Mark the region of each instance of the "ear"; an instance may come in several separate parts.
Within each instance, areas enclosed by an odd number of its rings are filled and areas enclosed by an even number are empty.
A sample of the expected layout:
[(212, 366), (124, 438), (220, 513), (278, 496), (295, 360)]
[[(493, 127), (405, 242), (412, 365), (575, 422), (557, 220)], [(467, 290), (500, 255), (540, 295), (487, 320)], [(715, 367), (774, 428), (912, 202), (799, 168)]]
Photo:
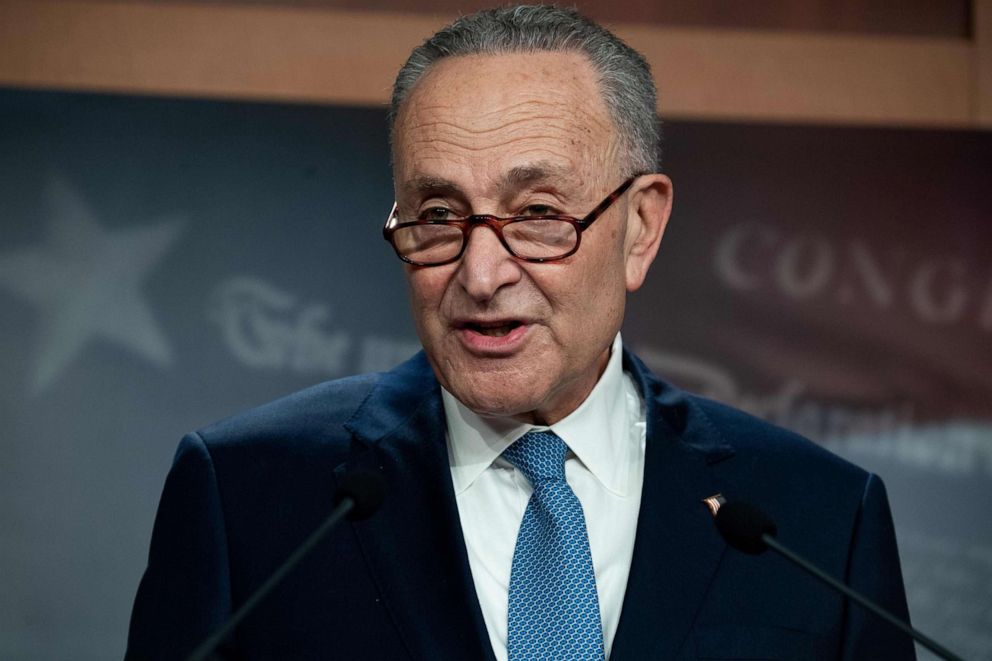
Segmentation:
[(651, 174), (639, 176), (629, 190), (628, 215), (624, 248), (626, 288), (629, 293), (640, 288), (657, 253), (671, 213), (673, 197), (673, 188), (671, 180), (664, 174)]

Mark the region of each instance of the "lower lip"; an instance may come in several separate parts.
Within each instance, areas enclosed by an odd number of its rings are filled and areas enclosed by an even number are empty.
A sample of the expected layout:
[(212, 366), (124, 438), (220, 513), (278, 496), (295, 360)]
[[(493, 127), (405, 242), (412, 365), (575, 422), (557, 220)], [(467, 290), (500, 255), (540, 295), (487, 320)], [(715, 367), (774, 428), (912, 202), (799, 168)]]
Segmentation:
[(468, 328), (459, 329), (457, 333), (463, 344), (470, 352), (489, 357), (509, 356), (519, 350), (530, 328), (529, 324), (521, 324), (502, 336), (492, 336), (483, 334)]

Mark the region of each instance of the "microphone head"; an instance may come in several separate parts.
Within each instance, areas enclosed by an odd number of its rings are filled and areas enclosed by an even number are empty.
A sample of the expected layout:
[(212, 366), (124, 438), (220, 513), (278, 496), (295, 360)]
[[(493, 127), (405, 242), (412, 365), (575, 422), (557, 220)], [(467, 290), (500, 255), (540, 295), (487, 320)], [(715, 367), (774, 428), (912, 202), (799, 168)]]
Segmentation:
[(734, 548), (746, 553), (754, 555), (760, 554), (768, 548), (762, 538), (763, 533), (774, 537), (777, 532), (777, 528), (774, 522), (763, 512), (755, 506), (745, 502), (737, 501), (722, 505), (715, 516), (715, 525), (727, 543)]
[(383, 502), (385, 487), (384, 480), (380, 473), (368, 471), (356, 471), (345, 474), (341, 480), (335, 495), (335, 503), (340, 503), (343, 499), (348, 498), (352, 500), (354, 505), (347, 515), (348, 520), (355, 521), (366, 519), (376, 512)]

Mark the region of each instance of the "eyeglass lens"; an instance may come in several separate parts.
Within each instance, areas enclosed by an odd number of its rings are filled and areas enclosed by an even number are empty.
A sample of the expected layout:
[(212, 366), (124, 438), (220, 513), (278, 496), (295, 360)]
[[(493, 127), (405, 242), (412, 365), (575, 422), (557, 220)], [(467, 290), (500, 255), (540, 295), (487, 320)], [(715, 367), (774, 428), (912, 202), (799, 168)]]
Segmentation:
[[(570, 222), (551, 218), (536, 218), (516, 221), (506, 224), (502, 229), (503, 240), (515, 256), (526, 259), (551, 259), (565, 255), (574, 249), (578, 239), (577, 230)], [(460, 253), (470, 227), (464, 232), (458, 226), (441, 224), (420, 224), (398, 228), (393, 235), (393, 240), (398, 252), (407, 258), (419, 263), (443, 262), (452, 259)]]

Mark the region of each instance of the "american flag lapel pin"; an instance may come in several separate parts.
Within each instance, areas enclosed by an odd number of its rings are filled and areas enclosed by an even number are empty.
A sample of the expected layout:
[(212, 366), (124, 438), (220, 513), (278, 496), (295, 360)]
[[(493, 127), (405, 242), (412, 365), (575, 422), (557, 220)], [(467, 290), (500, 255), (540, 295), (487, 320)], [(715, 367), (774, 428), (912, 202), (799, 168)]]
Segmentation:
[(721, 506), (726, 503), (726, 498), (720, 493), (718, 493), (701, 500), (708, 508), (713, 516), (716, 516)]

